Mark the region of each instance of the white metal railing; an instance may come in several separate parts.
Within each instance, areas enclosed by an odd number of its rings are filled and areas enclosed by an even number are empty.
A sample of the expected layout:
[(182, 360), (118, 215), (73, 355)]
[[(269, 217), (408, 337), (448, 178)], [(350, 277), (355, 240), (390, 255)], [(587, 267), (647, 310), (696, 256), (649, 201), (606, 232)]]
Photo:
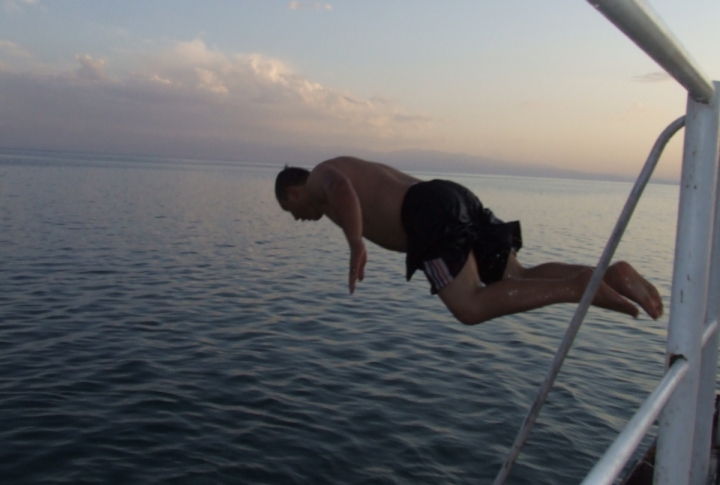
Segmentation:
[(626, 227), (629, 219), (667, 141), (685, 123), (686, 128), (669, 324), (668, 328), (666, 376), (639, 409), (623, 431), (586, 478), (582, 485), (610, 484), (614, 481), (656, 419), (660, 418), (654, 481), (655, 485), (704, 485), (708, 475), (713, 406), (718, 352), (718, 318), (720, 314), (720, 298), (707, 298), (720, 294), (720, 181), (717, 171), (720, 122), (719, 83), (709, 81), (660, 19), (643, 0), (587, 0), (656, 61), (688, 91), (687, 115), (674, 122), (661, 134), (638, 178), (569, 326), (546, 376), (494, 483), (500, 485), (505, 482), (535, 422)]
[(681, 117), (676, 120), (665, 129), (656, 142), (628, 198), (600, 259), (596, 266), (589, 283), (579, 303), (544, 380), (516, 438), (494, 483), (496, 485), (504, 483), (522, 448), (525, 443), (566, 357), (603, 277), (641, 196), (657, 164), (664, 148), (673, 135), (684, 125), (685, 118)]
[(656, 419), (669, 399), (689, 370), (689, 363), (683, 358), (678, 358), (671, 366), (661, 382), (641, 406), (631, 420), (627, 423), (626, 427), (586, 477), (581, 485), (589, 485), (612, 484), (632, 455), (641, 441)]
[(591, 4), (632, 40), (681, 84), (693, 99), (707, 104), (713, 96), (714, 87), (710, 81), (701, 71), (695, 62), (661, 19), (644, 1), (630, 0), (587, 0)]
[(702, 337), (701, 345), (703, 349), (708, 342), (714, 335), (717, 331), (717, 327), (718, 323), (716, 319), (710, 323), (706, 325), (706, 327)]
[[(720, 294), (720, 212), (718, 208), (720, 187), (717, 175), (719, 124), (718, 94), (720, 83), (715, 82), (716, 93), (708, 106), (689, 99), (684, 153), (674, 270), (668, 331), (667, 356), (669, 367), (666, 378), (646, 401), (584, 481), (583, 485), (606, 485), (614, 481), (655, 419), (660, 418), (654, 480), (655, 485), (705, 485), (708, 477), (718, 345), (718, 299), (711, 296)], [(659, 392), (679, 362), (686, 364), (683, 375), (674, 380), (673, 388), (663, 393), (663, 401), (659, 408), (652, 401), (660, 402)]]
[[(708, 340), (714, 344), (703, 349), (701, 345), (705, 322), (717, 319), (717, 305), (712, 302), (720, 289), (717, 285), (717, 275), (720, 256), (718, 252), (717, 191), (718, 133), (720, 129), (720, 83), (715, 82), (715, 94), (708, 105), (689, 99), (688, 101), (675, 256), (667, 345), (667, 356), (684, 355), (688, 360), (691, 369), (665, 407), (659, 419), (658, 442), (656, 455), (655, 480), (656, 485), (705, 484), (708, 472), (712, 413), (717, 361), (717, 336)], [(715, 264), (711, 273), (710, 265)]]

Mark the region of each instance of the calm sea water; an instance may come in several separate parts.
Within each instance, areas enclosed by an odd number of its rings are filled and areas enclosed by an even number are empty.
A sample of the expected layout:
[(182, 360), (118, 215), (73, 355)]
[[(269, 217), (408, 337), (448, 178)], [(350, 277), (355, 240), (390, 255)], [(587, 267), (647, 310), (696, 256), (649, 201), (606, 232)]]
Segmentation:
[[(206, 484), (264, 483), (271, 484), (482, 484), (491, 482), (545, 373), (575, 307), (559, 305), (470, 327), (455, 322), (420, 274), (406, 284), (403, 255), (369, 245), (366, 278), (352, 297), (346, 293), (347, 249), (341, 232), (328, 221), (298, 224), (275, 204), (272, 185), (278, 167), (4, 152), (0, 157), (0, 474), (3, 484), (51, 483)], [(631, 318), (592, 308), (510, 481), (516, 485), (579, 482), (662, 376), (667, 319)], [(525, 245), (518, 256), (527, 265), (553, 260), (595, 264), (630, 189), (630, 184), (525, 178), (445, 175), (469, 187), (504, 220), (521, 219)], [(657, 285), (668, 306), (678, 187), (651, 184), (616, 256), (630, 261)]]

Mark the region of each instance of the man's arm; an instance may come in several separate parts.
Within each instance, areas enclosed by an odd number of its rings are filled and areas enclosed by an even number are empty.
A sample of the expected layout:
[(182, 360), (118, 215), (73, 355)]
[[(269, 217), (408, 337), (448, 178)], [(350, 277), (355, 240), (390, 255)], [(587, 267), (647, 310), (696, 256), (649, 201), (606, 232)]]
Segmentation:
[(354, 292), (357, 280), (363, 281), (364, 275), (364, 269), (367, 259), (367, 254), (363, 240), (362, 209), (356, 192), (350, 179), (341, 172), (330, 165), (322, 164), (313, 170), (308, 181), (309, 188), (322, 194), (323, 203), (327, 205), (329, 214), (332, 220), (342, 228), (350, 248), (349, 289), (351, 294)]

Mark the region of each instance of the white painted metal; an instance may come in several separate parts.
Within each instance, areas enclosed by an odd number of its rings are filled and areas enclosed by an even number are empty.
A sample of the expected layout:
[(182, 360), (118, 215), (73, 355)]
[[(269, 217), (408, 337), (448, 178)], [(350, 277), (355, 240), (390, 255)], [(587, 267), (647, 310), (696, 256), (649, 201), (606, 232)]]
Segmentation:
[[(717, 330), (718, 325), (718, 321), (715, 320), (707, 324), (703, 333), (701, 344), (703, 348), (707, 345), (709, 341), (714, 335)], [(712, 290), (714, 286), (711, 283), (709, 286), (709, 295), (710, 301), (707, 303), (710, 304), (713, 302), (712, 297), (713, 294), (718, 294), (717, 292), (713, 292)], [(717, 270), (712, 265), (711, 270), (711, 277)], [(717, 212), (717, 206), (716, 208), (716, 214)]]
[[(533, 404), (494, 482), (499, 485), (505, 482), (537, 418), (633, 211), (667, 140), (687, 121), (682, 174), (667, 349), (668, 372), (658, 388), (651, 394), (583, 484), (608, 484), (613, 481), (660, 412), (660, 428), (655, 463), (655, 485), (704, 485), (708, 475), (710, 435), (718, 353), (718, 320), (720, 313), (720, 270), (720, 180), (718, 176), (718, 131), (720, 127), (719, 97), (720, 83), (711, 83), (652, 9), (643, 0), (587, 0), (657, 62), (688, 90), (687, 120), (680, 118), (665, 130), (656, 144), (637, 181), (596, 268)], [(708, 305), (708, 294), (713, 297)]]
[(707, 105), (688, 99), (675, 256), (668, 334), (667, 352), (669, 364), (677, 356), (685, 356), (690, 366), (688, 373), (665, 407), (660, 417), (654, 481), (655, 485), (689, 485), (693, 449), (700, 374), (701, 342), (705, 319), (708, 288), (711, 236), (714, 221), (718, 150), (718, 96), (716, 90), (711, 102)]
[(670, 139), (684, 124), (684, 117), (680, 117), (670, 124), (661, 134), (654, 145), (639, 176), (634, 185), (613, 231), (574, 314), (544, 380), (537, 393), (535, 400), (528, 413), (494, 481), (494, 485), (500, 485), (505, 482), (521, 450), (525, 443), (557, 376), (602, 279), (612, 257), (619, 243), (642, 193), (650, 178), (664, 148)]
[[(694, 436), (693, 452), (690, 471), (690, 485), (706, 485), (710, 471), (710, 454), (712, 442), (712, 428), (718, 355), (718, 337), (717, 324), (709, 335), (707, 343), (702, 350), (702, 357), (699, 381), (699, 387)], [(714, 288), (710, 284), (710, 292)], [(712, 273), (719, 273), (715, 269)]]
[(699, 68), (681, 44), (646, 2), (637, 0), (587, 0), (597, 9), (670, 74), (682, 85), (686, 88), (693, 99), (705, 103), (709, 102), (713, 95), (714, 88), (712, 84)]
[(680, 358), (676, 360), (670, 368), (657, 388), (652, 392), (603, 456), (586, 477), (581, 485), (608, 485), (612, 484), (624, 467), (649, 429), (655, 421), (665, 405), (689, 369), (689, 365), (685, 359)]
[[(702, 342), (697, 409), (695, 418), (693, 451), (690, 472), (690, 485), (705, 485), (709, 474), (710, 452), (712, 437), (712, 423), (714, 408), (714, 401), (718, 355), (718, 341), (717, 320), (720, 313), (720, 196), (720, 173), (716, 182), (714, 206), (715, 206), (714, 223), (712, 234), (710, 272), (708, 284), (708, 299), (704, 321), (705, 329), (702, 338)], [(717, 168), (720, 122), (719, 99), (715, 105), (716, 112), (708, 118), (715, 123), (715, 138), (711, 136), (707, 143), (715, 147), (713, 159)], [(720, 92), (720, 83), (716, 83), (716, 92)], [(709, 156), (713, 155), (711, 147), (709, 147)], [(713, 131), (711, 126), (707, 132)]]
[[(716, 412), (715, 429), (720, 429), (720, 403), (716, 402), (715, 411)], [(715, 436), (715, 441), (714, 445), (717, 447), (720, 447), (720, 432), (718, 432)], [(720, 471), (716, 472), (720, 474)]]

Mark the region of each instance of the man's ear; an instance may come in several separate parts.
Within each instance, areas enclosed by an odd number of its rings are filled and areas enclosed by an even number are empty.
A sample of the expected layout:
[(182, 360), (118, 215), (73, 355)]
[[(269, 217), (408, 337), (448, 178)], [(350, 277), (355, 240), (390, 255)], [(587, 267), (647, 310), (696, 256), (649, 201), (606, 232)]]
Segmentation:
[(297, 200), (300, 195), (300, 190), (299, 186), (290, 186), (286, 188), (286, 198), (289, 200)]

